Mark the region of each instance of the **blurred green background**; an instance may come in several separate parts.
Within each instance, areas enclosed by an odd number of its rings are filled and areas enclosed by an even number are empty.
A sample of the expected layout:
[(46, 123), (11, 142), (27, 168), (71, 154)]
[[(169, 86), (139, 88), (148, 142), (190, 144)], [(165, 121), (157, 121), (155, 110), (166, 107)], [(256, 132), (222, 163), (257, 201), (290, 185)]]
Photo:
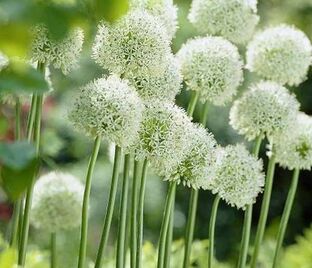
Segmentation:
[[(71, 27), (78, 25), (84, 29), (86, 34), (84, 48), (80, 61), (80, 68), (65, 77), (60, 71), (52, 69), (51, 75), (54, 91), (45, 99), (43, 119), (42, 158), (42, 173), (56, 168), (71, 172), (84, 180), (88, 158), (91, 150), (92, 141), (74, 131), (66, 118), (67, 109), (80, 87), (89, 81), (102, 75), (104, 71), (90, 59), (90, 51), (97, 24), (101, 19), (113, 21), (127, 10), (127, 0), (48, 0), (0, 0), (0, 50), (12, 57), (26, 57), (29, 46), (29, 27), (37, 23), (45, 23), (57, 38), (62, 38)], [(90, 215), (89, 255), (93, 260), (96, 252), (110, 185), (112, 150), (112, 145), (103, 143), (97, 163), (92, 188)], [(258, 6), (261, 21), (258, 28), (279, 23), (291, 23), (302, 29), (312, 40), (312, 0), (260, 0)], [(218, 215), (216, 230), (216, 255), (219, 260), (232, 264), (236, 261), (242, 229), (243, 213), (221, 203)], [(303, 234), (304, 229), (309, 228), (312, 221), (312, 172), (302, 172), (298, 191), (286, 236), (286, 245), (297, 243), (296, 237)], [(158, 239), (163, 207), (166, 194), (167, 183), (150, 173), (147, 184), (144, 220), (144, 239), (156, 243)], [(278, 226), (290, 182), (291, 172), (278, 168), (276, 173), (268, 222), (269, 227), (266, 236), (265, 248), (262, 254), (263, 267), (267, 267)], [(214, 134), (220, 144), (225, 145), (244, 141), (228, 124), (229, 107), (215, 107), (211, 105), (208, 118), (208, 127)], [(187, 39), (196, 36), (196, 31), (186, 19), (191, 0), (175, 1), (179, 8), (179, 29), (171, 45), (175, 53)], [(213, 197), (210, 192), (201, 191), (194, 239), (207, 239), (209, 218)], [(62, 267), (74, 267), (79, 235), (79, 229), (61, 234), (59, 239)], [(190, 189), (180, 186), (177, 193), (175, 215), (174, 238), (179, 239), (184, 236)], [(14, 108), (9, 104), (0, 104), (0, 139), (9, 140), (13, 138), (14, 124)], [(301, 257), (308, 266), (297, 265), (288, 267), (312, 267), (312, 236), (311, 231), (307, 236), (310, 242), (297, 245), (289, 248), (288, 258), (295, 258), (294, 263)], [(303, 111), (312, 115), (312, 70), (310, 70), (309, 79), (297, 88), (290, 89), (297, 95)], [(2, 234), (6, 235), (7, 225), (13, 208), (4, 193), (0, 193), (0, 216)], [(29, 242), (45, 250), (48, 244), (48, 235), (31, 229)], [(110, 240), (110, 251), (108, 255), (113, 254), (115, 237), (118, 224), (118, 216), (119, 198), (117, 197), (116, 207)], [(190, 94), (184, 90), (177, 98), (177, 103), (186, 108)], [(240, 89), (240, 93), (257, 78), (246, 71), (244, 83)], [(261, 200), (260, 195), (254, 208), (253, 232), (258, 219)], [(29, 99), (26, 95), (22, 109), (24, 127), (29, 106)], [(264, 145), (260, 153), (266, 166), (267, 160)], [(196, 121), (202, 107), (198, 104), (194, 117)], [(243, 56), (245, 48), (240, 46), (240, 50)], [(300, 253), (293, 254), (296, 250)]]

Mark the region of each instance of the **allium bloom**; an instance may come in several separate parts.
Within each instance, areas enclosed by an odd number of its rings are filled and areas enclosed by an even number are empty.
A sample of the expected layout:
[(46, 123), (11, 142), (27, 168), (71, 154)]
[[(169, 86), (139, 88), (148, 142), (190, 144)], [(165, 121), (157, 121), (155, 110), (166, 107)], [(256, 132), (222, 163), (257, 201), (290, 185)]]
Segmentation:
[(248, 45), (247, 54), (247, 68), (256, 73), (263, 78), (275, 81), (282, 84), (287, 84), (291, 86), (300, 84), (306, 78), (309, 67), (311, 65), (312, 53), (312, 47), (310, 41), (303, 32), (291, 26), (283, 25), (269, 28), (258, 34), (254, 38)]
[(189, 136), (191, 144), (183, 159), (175, 169), (170, 176), (165, 177), (165, 180), (175, 181), (196, 189), (200, 188), (203, 185), (207, 185), (211, 181), (214, 176), (216, 160), (216, 142), (212, 134), (209, 133), (206, 129), (199, 125), (194, 125)]
[(239, 98), (234, 103), (230, 112), (230, 123), (233, 128), (238, 131), (239, 134), (245, 135), (247, 139), (251, 140), (256, 138), (258, 136), (264, 134), (269, 138), (274, 134), (281, 131), (287, 127), (295, 120), (299, 108), (299, 104), (294, 95), (290, 94), (286, 88), (277, 84), (274, 82), (263, 81), (254, 85)]
[(207, 188), (211, 189), (214, 194), (217, 194), (224, 200), (233, 207), (241, 208), (244, 209), (248, 205), (254, 203), (257, 196), (262, 190), (264, 183), (264, 173), (262, 172), (263, 164), (261, 160), (259, 160), (250, 154), (243, 145), (236, 145), (234, 146), (230, 145), (224, 148), (219, 148), (216, 172), (215, 177)]
[(98, 30), (93, 47), (93, 57), (98, 64), (112, 72), (118, 74), (124, 74), (130, 72), (148, 72), (159, 73), (164, 70), (165, 58), (170, 52), (170, 45), (168, 36), (159, 19), (153, 16), (146, 11), (142, 10), (133, 10), (123, 17), (113, 25), (108, 25), (100, 24)]
[(136, 145), (135, 144), (136, 159), (146, 158), (151, 161), (152, 166), (160, 176), (164, 176), (172, 171), (173, 168), (181, 161), (185, 154), (190, 143), (189, 134), (189, 129), (191, 126), (191, 122), (184, 111), (180, 108), (173, 104), (168, 102), (161, 102), (156, 100), (148, 103), (143, 115), (141, 126), (139, 133), (139, 138)]
[(150, 74), (137, 73), (131, 74), (127, 77), (137, 90), (138, 94), (146, 101), (148, 101), (155, 98), (161, 100), (173, 101), (176, 95), (180, 92), (182, 84), (182, 77), (178, 63), (174, 56), (171, 54), (167, 61), (164, 72), (156, 75)]
[(77, 98), (71, 111), (70, 110), (69, 118), (78, 129), (82, 129), (87, 134), (93, 136), (100, 135), (121, 147), (126, 147), (132, 143), (136, 138), (142, 116), (143, 105), (135, 89), (128, 85), (128, 81), (120, 79), (118, 76), (113, 75), (106, 78), (101, 78), (91, 82), (81, 89), (81, 92)]
[(255, 28), (259, 21), (259, 17), (257, 14), (257, 0), (193, 0), (189, 15), (188, 17), (191, 22), (198, 30), (200, 32), (204, 34), (220, 35), (233, 42), (238, 44), (247, 42), (253, 35)]
[(298, 113), (297, 118), (293, 125), (289, 126), (284, 132), (274, 138), (274, 143), (273, 148), (276, 160), (280, 165), (289, 169), (296, 169), (294, 168), (311, 170), (312, 162), (312, 118), (304, 113)]
[(82, 184), (73, 176), (71, 174), (59, 172), (51, 172), (42, 176), (35, 185), (31, 213), (31, 220), (33, 225), (37, 228), (43, 229), (49, 232), (55, 232), (61, 230), (70, 229), (79, 226), (81, 217), (82, 204), (84, 188)]
[(178, 16), (177, 12), (178, 10), (176, 5), (174, 5), (172, 0), (132, 0), (130, 4), (131, 8), (143, 8), (153, 15), (159, 17), (160, 20), (163, 24), (171, 40), (174, 37), (178, 27)]
[(48, 29), (44, 26), (41, 25), (34, 27), (33, 31), (34, 39), (32, 45), (31, 57), (34, 62), (38, 61), (39, 62), (53, 65), (56, 69), (61, 69), (64, 74), (68, 74), (71, 70), (78, 67), (78, 61), (82, 48), (84, 37), (83, 31), (81, 29), (77, 28), (69, 32), (67, 36), (63, 39), (59, 41), (55, 41), (49, 36)]
[(231, 100), (236, 93), (238, 87), (242, 81), (243, 76), (242, 63), (240, 56), (236, 47), (228, 41), (221, 37), (206, 37), (202, 38), (198, 38), (188, 41), (180, 50), (177, 55), (181, 65), (182, 74), (187, 85), (190, 90), (200, 91), (202, 101), (210, 101), (216, 105), (223, 105)]
[(2, 53), (0, 51), (0, 71), (8, 65), (9, 61), (7, 57)]

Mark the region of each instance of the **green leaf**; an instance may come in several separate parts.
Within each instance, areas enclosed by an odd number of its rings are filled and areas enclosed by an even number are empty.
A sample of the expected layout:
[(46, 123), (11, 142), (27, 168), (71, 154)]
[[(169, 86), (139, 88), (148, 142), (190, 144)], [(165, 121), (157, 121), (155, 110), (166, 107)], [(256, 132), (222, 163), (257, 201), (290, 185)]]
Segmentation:
[(33, 145), (25, 141), (20, 141), (22, 142), (8, 143), (0, 143), (0, 162), (3, 166), (7, 166), (13, 169), (17, 170), (21, 170), (28, 166), (30, 162), (31, 162), (35, 159), (36, 155), (36, 153), (35, 149)]
[(29, 65), (29, 64), (18, 62), (10, 62), (9, 66), (0, 72), (0, 92), (21, 93), (19, 92), (32, 93), (42, 93), (48, 91), (49, 89), (48, 85), (42, 73)]

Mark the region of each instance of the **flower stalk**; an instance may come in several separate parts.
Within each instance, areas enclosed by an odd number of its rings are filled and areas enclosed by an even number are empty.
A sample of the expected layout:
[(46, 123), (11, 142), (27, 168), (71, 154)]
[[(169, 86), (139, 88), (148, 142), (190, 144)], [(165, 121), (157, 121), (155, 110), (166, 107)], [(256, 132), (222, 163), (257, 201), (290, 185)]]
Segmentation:
[(57, 266), (57, 253), (56, 251), (57, 247), (56, 243), (57, 239), (56, 233), (54, 232), (52, 233), (51, 234), (51, 240), (50, 244), (51, 258), (50, 263), (51, 261), (51, 268), (56, 268)]

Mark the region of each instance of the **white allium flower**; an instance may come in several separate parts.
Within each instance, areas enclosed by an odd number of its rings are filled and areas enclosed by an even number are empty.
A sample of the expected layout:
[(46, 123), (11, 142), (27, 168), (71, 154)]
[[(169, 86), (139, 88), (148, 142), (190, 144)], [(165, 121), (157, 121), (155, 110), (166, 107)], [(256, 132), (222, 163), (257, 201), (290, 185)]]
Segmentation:
[(143, 10), (133, 10), (112, 25), (99, 24), (98, 30), (93, 47), (93, 57), (98, 64), (112, 72), (118, 74), (124, 74), (130, 72), (136, 73), (137, 72), (159, 73), (163, 72), (166, 61), (164, 60), (170, 52), (170, 42), (165, 30), (158, 19), (147, 12)]
[(170, 39), (174, 38), (175, 35), (178, 28), (178, 9), (176, 5), (174, 5), (172, 0), (133, 0), (131, 1), (130, 2), (130, 7), (133, 8), (143, 8), (153, 15), (158, 17), (163, 24), (166, 29)]
[(269, 139), (272, 135), (281, 131), (287, 127), (293, 122), (299, 109), (299, 104), (294, 95), (288, 92), (286, 88), (274, 82), (263, 81), (251, 86), (251, 87), (248, 91), (244, 92), (242, 96), (234, 102), (230, 112), (230, 123), (233, 128), (238, 131), (239, 134), (245, 135), (247, 139), (252, 140), (260, 135), (265, 134)]
[(138, 93), (143, 100), (148, 101), (155, 98), (161, 100), (174, 101), (176, 95), (180, 92), (182, 84), (182, 77), (179, 65), (176, 59), (172, 54), (167, 60), (164, 72), (156, 75), (152, 74), (140, 73), (132, 73), (126, 76), (135, 87)]
[(216, 142), (212, 134), (207, 131), (206, 129), (199, 125), (194, 125), (189, 136), (191, 144), (184, 158), (174, 170), (173, 173), (165, 177), (165, 180), (174, 181), (193, 188), (196, 189), (200, 188), (203, 185), (207, 185), (213, 178), (215, 174), (216, 158)]
[(207, 188), (211, 189), (214, 194), (217, 194), (224, 200), (233, 207), (245, 209), (246, 205), (254, 203), (257, 196), (262, 190), (264, 184), (265, 176), (262, 171), (263, 167), (262, 161), (251, 155), (243, 145), (230, 145), (224, 148), (220, 148), (216, 158), (218, 158), (217, 163), (216, 174), (210, 185), (207, 185)]
[(220, 35), (233, 42), (239, 44), (246, 43), (252, 36), (259, 21), (259, 17), (257, 14), (257, 0), (193, 0), (188, 18), (193, 25), (203, 34)]
[(0, 53), (0, 71), (4, 68), (9, 64), (9, 60), (1, 51)]
[(160, 176), (164, 176), (169, 173), (170, 174), (176, 165), (180, 162), (187, 151), (187, 149), (190, 145), (189, 133), (189, 129), (191, 126), (191, 121), (183, 110), (172, 103), (155, 100), (147, 103), (146, 108), (144, 112), (138, 139), (135, 145), (135, 156), (137, 160), (146, 158), (150, 161), (152, 166)]
[(84, 188), (80, 181), (70, 174), (59, 172), (51, 172), (44, 175), (39, 179), (35, 185), (31, 213), (31, 221), (34, 226), (49, 232), (56, 232), (60, 230), (64, 230), (77, 227), (80, 223)]
[(81, 89), (81, 92), (77, 98), (71, 111), (70, 110), (69, 118), (78, 129), (82, 129), (87, 134), (93, 136), (100, 135), (121, 147), (126, 147), (129, 145), (136, 139), (140, 124), (144, 107), (135, 89), (128, 85), (128, 81), (121, 79), (114, 75), (112, 75), (107, 78), (101, 78), (91, 82)]
[(296, 121), (279, 135), (274, 137), (273, 148), (275, 157), (276, 155), (276, 160), (280, 165), (289, 169), (302, 169), (311, 170), (312, 162), (312, 118), (302, 112), (298, 113)]
[(306, 79), (308, 70), (311, 64), (312, 54), (312, 47), (310, 41), (304, 33), (292, 26), (281, 25), (275, 27), (269, 28), (257, 34), (249, 44), (247, 51), (247, 68), (256, 73), (263, 78), (275, 81), (282, 84), (287, 84), (291, 86), (299, 84)]
[(78, 68), (78, 62), (79, 58), (82, 48), (84, 37), (83, 31), (79, 28), (70, 31), (66, 37), (60, 41), (56, 41), (50, 38), (48, 30), (45, 26), (40, 25), (33, 28), (34, 39), (32, 45), (31, 57), (34, 62), (38, 61), (39, 62), (53, 65), (56, 69), (61, 69), (64, 74), (68, 74), (72, 69)]
[(233, 96), (236, 94), (238, 86), (241, 84), (243, 78), (242, 63), (238, 50), (233, 44), (221, 37), (209, 37), (197, 38), (189, 41), (183, 45), (177, 55), (181, 65), (182, 74), (187, 85), (190, 90), (200, 91), (202, 101), (210, 101), (216, 105), (223, 105), (232, 100)]

